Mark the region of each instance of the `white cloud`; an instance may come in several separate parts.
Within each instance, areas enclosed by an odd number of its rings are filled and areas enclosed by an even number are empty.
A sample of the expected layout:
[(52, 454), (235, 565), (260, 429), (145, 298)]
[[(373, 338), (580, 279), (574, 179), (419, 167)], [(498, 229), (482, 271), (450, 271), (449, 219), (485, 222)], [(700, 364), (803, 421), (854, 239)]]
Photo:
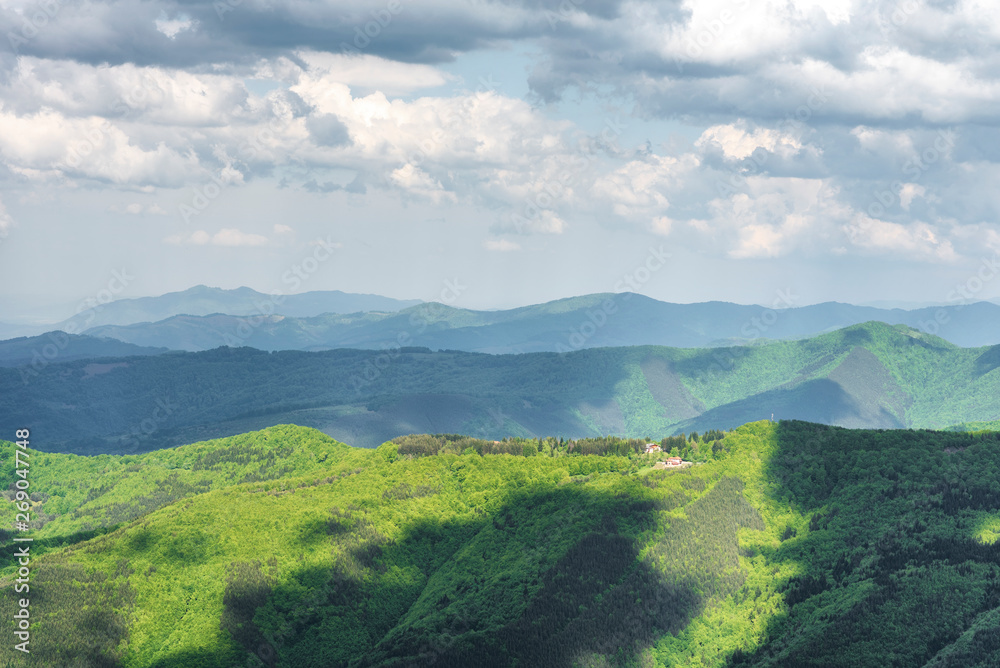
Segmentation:
[(724, 250), (729, 257), (736, 259), (783, 257), (795, 251), (822, 252), (824, 245), (834, 233), (833, 223), (847, 215), (849, 208), (838, 200), (838, 191), (822, 179), (777, 178), (753, 177), (746, 180), (748, 192), (741, 192), (713, 200), (709, 206), (710, 218), (692, 227), (708, 237), (717, 250)]
[(776, 130), (758, 127), (748, 131), (746, 122), (742, 119), (734, 123), (712, 126), (706, 129), (695, 143), (696, 147), (703, 149), (712, 145), (718, 145), (726, 157), (732, 159), (741, 159), (749, 157), (759, 148), (775, 153), (786, 155), (792, 155), (802, 148), (802, 144), (794, 138)]
[(941, 261), (948, 262), (958, 259), (951, 241), (941, 237), (932, 225), (924, 222), (917, 222), (905, 225), (872, 218), (864, 214), (858, 214), (851, 223), (844, 227), (844, 231), (853, 245), (864, 249), (887, 254), (897, 254), (909, 259)]
[(189, 16), (182, 14), (173, 19), (168, 19), (165, 12), (161, 12), (160, 17), (154, 23), (158, 32), (162, 33), (167, 37), (172, 40), (180, 33), (193, 28), (198, 23)]
[(269, 240), (261, 235), (246, 233), (234, 228), (225, 228), (212, 235), (203, 230), (198, 230), (188, 235), (175, 235), (165, 239), (166, 243), (177, 245), (209, 245), (235, 247), (250, 246), (261, 246), (268, 245)]
[(68, 118), (49, 110), (25, 116), (18, 116), (0, 110), (0, 158), (11, 167), (43, 171), (56, 169), (65, 174), (82, 176), (114, 183), (138, 185), (149, 183), (164, 185), (180, 185), (191, 168), (191, 157), (183, 155), (161, 143), (147, 149), (133, 144), (128, 136), (117, 127), (99, 118)]
[[(674, 131), (654, 124), (657, 117), (682, 119), (685, 140), (639, 150), (603, 146), (553, 108), (536, 107), (505, 89), (482, 93), (446, 91), (456, 78), (440, 67), (376, 56), (377, 44), (359, 57), (299, 48), (263, 54), (249, 65), (224, 62), (188, 68), (151, 57), (152, 65), (101, 64), (22, 56), (0, 87), (0, 161), (8, 171), (40, 185), (135, 190), (204, 187), (212, 177), (237, 188), (292, 173), (294, 183), (324, 183), (330, 200), (341, 195), (354, 173), (353, 201), (382, 203), (388, 193), (403, 200), (468, 206), (497, 222), (492, 234), (560, 234), (588, 219), (669, 236), (704, 253), (733, 258), (785, 257), (800, 252), (823, 254), (837, 248), (941, 257), (975, 248), (989, 239), (989, 226), (974, 227), (1000, 213), (1000, 199), (990, 187), (997, 175), (990, 140), (977, 141), (978, 127), (958, 124), (961, 149), (941, 151), (915, 175), (901, 169), (933, 148), (938, 124), (977, 119), (994, 126), (1000, 87), (991, 69), (997, 44), (981, 41), (965, 51), (950, 46), (944, 31), (973, 26), (982, 11), (963, 1), (948, 10), (922, 5), (887, 33), (871, 22), (872, 9), (845, 0), (773, 3), (714, 0), (685, 3), (685, 13), (637, 0), (626, 11), (603, 13), (582, 5), (543, 48), (557, 75), (564, 32), (577, 41), (590, 30), (606, 36), (580, 57), (577, 81), (614, 90), (593, 95), (612, 108), (633, 94), (652, 138)], [(164, 12), (151, 30), (156, 13), (143, 15), (147, 31), (163, 49), (184, 49), (210, 28), (193, 7), (192, 15)], [(530, 7), (498, 7), (479, 8), (507, 30), (535, 21), (548, 29), (542, 13)], [(235, 232), (193, 233), (173, 243), (253, 246), (267, 239)], [(897, 195), (879, 223), (856, 223), (853, 216), (889, 188)], [(767, 150), (770, 160), (748, 180), (740, 163), (757, 149)], [(284, 7), (309, 25), (321, 25), (327, 8)], [(271, 91), (253, 95), (244, 83), (252, 77), (281, 83)], [(844, 229), (865, 229), (868, 242), (844, 245)], [(163, 215), (163, 207), (128, 205), (121, 213)], [(443, 16), (466, 16), (470, 10), (439, 4)], [(926, 218), (933, 242), (907, 219)], [(276, 224), (270, 237), (276, 241), (294, 232)], [(495, 251), (512, 242), (491, 238), (485, 248)], [(421, 62), (432, 62), (444, 52), (430, 52)], [(643, 140), (628, 131), (620, 142)], [(408, 31), (405, 39), (433, 38)], [(378, 40), (395, 39), (387, 28)], [(229, 21), (212, 24), (228, 31)]]
[(651, 155), (642, 160), (634, 160), (611, 172), (600, 177), (595, 181), (592, 191), (594, 197), (607, 203), (617, 216), (641, 221), (660, 218), (670, 205), (669, 196), (681, 190), (683, 184), (700, 165), (700, 158), (689, 153), (678, 157)]
[(455, 193), (447, 192), (439, 182), (421, 169), (411, 164), (407, 164), (402, 167), (391, 172), (390, 177), (391, 181), (408, 193), (431, 201), (436, 204), (446, 201), (456, 201)]
[(912, 183), (904, 183), (899, 195), (900, 201), (900, 205), (905, 211), (909, 211), (912, 203), (915, 197), (925, 197), (926, 193), (926, 189), (922, 186)]
[(6, 210), (1, 200), (0, 202), (0, 239), (6, 238), (9, 234), (9, 230), (13, 225), (14, 223), (12, 218)]
[(310, 92), (311, 96), (321, 95), (323, 87), (340, 85), (367, 92), (378, 91), (388, 97), (403, 95), (419, 90), (441, 86), (454, 78), (440, 69), (427, 65), (396, 62), (369, 54), (353, 55), (326, 53), (315, 51), (301, 51), (296, 54), (307, 66), (308, 76), (302, 79), (295, 90)]

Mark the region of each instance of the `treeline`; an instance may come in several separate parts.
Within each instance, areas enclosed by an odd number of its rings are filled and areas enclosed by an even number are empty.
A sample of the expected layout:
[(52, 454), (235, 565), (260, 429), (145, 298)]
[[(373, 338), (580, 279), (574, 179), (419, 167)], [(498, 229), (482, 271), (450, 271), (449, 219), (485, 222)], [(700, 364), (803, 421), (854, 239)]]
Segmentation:
[(679, 456), (688, 461), (707, 461), (718, 458), (727, 451), (724, 441), (726, 433), (720, 430), (710, 430), (701, 435), (695, 432), (662, 438), (658, 443), (649, 439), (623, 438), (611, 435), (594, 438), (566, 439), (559, 437), (528, 438), (508, 437), (501, 440), (486, 440), (458, 434), (410, 434), (392, 439), (400, 456), (419, 457), (446, 454), (473, 454), (484, 455), (507, 454), (517, 456), (546, 456), (550, 457), (595, 455), (633, 458), (644, 457), (649, 444), (660, 445), (661, 451), (658, 456)]

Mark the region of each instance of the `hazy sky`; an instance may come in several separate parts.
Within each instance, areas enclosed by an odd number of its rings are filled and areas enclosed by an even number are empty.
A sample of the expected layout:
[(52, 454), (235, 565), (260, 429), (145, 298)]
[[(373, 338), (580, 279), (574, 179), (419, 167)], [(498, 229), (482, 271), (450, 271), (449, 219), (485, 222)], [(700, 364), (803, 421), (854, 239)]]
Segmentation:
[(201, 284), (294, 292), (335, 289), (490, 308), (539, 302), (572, 295), (630, 289), (667, 301), (721, 300), (770, 304), (787, 290), (802, 304), (828, 300), (946, 302), (963, 286), (967, 299), (1000, 297), (1000, 187), (1000, 4), (956, 1), (842, 2), (525, 0), (414, 1), (158, 0), (0, 1), (0, 278), (7, 304), (68, 304), (114, 285), (119, 297), (157, 294)]

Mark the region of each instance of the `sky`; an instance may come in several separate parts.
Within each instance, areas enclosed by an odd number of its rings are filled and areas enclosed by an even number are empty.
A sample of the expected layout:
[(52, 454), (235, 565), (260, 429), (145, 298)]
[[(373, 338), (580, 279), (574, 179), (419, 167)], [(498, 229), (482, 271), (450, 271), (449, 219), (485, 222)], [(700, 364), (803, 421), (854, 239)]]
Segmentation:
[(479, 308), (505, 308), (583, 294), (629, 290), (670, 302), (726, 301), (786, 306), (823, 302), (943, 303), (1000, 297), (1000, 188), (1000, 5), (993, 2), (904, 0), (898, 2), (701, 0), (694, 2), (575, 0), (388, 0), (358, 1), (0, 0), (0, 322), (45, 309), (55, 312), (100, 293), (132, 298), (204, 285), (285, 293), (335, 289)]

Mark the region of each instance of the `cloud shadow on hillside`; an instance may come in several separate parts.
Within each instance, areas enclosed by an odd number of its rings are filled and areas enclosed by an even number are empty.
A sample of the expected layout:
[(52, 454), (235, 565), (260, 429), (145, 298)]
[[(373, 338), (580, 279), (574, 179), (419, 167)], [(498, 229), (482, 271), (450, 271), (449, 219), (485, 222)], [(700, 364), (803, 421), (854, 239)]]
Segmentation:
[[(244, 599), (286, 620), (285, 631), (272, 648), (281, 659), (273, 665), (316, 666), (446, 667), (537, 665), (561, 667), (601, 654), (615, 665), (630, 665), (665, 632), (677, 633), (706, 606), (713, 590), (740, 588), (743, 572), (734, 570), (739, 526), (757, 526), (759, 516), (742, 520), (714, 510), (716, 502), (731, 511), (733, 498), (742, 500), (742, 487), (735, 481), (720, 486), (717, 499), (694, 510), (718, 525), (727, 549), (703, 559), (705, 573), (688, 574), (678, 569), (666, 575), (641, 558), (632, 536), (657, 526), (657, 512), (674, 506), (677, 500), (639, 500), (629, 496), (614, 496), (573, 485), (538, 493), (525, 493), (495, 511), (470, 522), (441, 522), (430, 517), (417, 520), (400, 540), (391, 541), (378, 533), (362, 507), (335, 508), (325, 529), (317, 525), (303, 540), (307, 543), (325, 534), (334, 546), (335, 568), (302, 568), (273, 588), (263, 604), (257, 594)], [(420, 569), (419, 584), (389, 589), (372, 586), (372, 577), (385, 574), (389, 568)], [(707, 525), (679, 518), (663, 549), (668, 558)], [(560, 557), (548, 568), (530, 555), (551, 550)], [(260, 646), (261, 634), (245, 633), (248, 652)], [(550, 512), (539, 509), (566, 511), (566, 521), (554, 524)], [(239, 614), (249, 622), (258, 610), (254, 607)], [(162, 664), (164, 668), (194, 664)]]

